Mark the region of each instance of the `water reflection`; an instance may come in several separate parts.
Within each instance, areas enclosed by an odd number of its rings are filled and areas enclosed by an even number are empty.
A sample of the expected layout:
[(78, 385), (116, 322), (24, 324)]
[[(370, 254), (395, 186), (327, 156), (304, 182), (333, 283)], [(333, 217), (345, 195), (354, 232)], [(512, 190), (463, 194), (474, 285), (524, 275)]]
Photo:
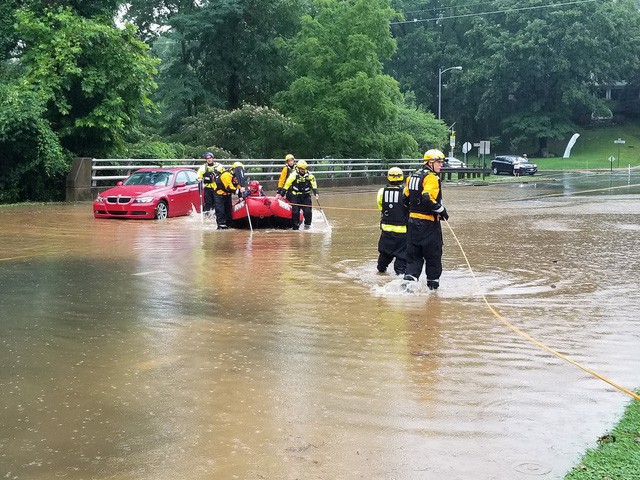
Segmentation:
[(565, 174), (560, 181), (484, 187), (444, 186), (451, 223), (474, 269), (474, 279), (454, 239), (445, 228), (445, 271), (437, 294), (424, 289), (409, 295), (400, 289), (398, 278), (375, 275), (378, 214), (375, 208), (375, 188), (332, 192), (322, 198), (331, 230), (317, 217), (310, 231), (218, 231), (206, 220), (182, 218), (161, 222), (98, 221), (91, 218), (89, 204), (0, 208), (0, 400), (0, 463), (7, 478), (134, 478), (138, 479), (285, 478), (510, 478), (562, 478), (587, 446), (614, 424), (628, 398), (511, 333), (482, 304), (480, 291), (515, 325), (578, 361), (628, 387), (640, 385), (637, 345), (640, 335), (637, 319), (640, 188), (594, 190), (638, 183), (637, 177)]

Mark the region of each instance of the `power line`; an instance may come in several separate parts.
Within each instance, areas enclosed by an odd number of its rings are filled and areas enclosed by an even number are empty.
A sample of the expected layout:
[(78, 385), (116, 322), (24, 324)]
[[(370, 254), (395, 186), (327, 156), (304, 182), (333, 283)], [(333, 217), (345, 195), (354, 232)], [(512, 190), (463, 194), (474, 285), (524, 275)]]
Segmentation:
[(458, 8), (464, 8), (475, 7), (488, 4), (495, 4), (495, 0), (488, 1), (470, 4), (458, 5), (453, 5), (437, 7), (433, 7), (420, 10), (410, 11), (406, 12), (402, 12), (404, 15), (411, 14), (421, 13), (433, 11), (444, 10), (448, 10)]
[(495, 14), (517, 12), (519, 11), (534, 10), (580, 4), (594, 2), (599, 0), (577, 0), (575, 1), (562, 3), (542, 5), (534, 6), (522, 7), (510, 9), (485, 12), (464, 14), (447, 16), (441, 16), (425, 19), (416, 19), (405, 21), (395, 22), (391, 22), (390, 25), (399, 25), (425, 22), (447, 20), (451, 19), (464, 18), (478, 16), (483, 16)]

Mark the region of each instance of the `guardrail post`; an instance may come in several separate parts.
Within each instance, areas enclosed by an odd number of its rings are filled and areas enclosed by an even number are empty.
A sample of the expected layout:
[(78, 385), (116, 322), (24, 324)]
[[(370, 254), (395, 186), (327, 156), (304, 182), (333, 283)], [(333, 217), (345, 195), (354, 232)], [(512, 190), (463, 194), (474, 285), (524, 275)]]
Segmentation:
[(92, 199), (91, 187), (92, 169), (92, 163), (93, 159), (88, 157), (78, 157), (73, 159), (73, 162), (69, 173), (66, 180), (66, 201), (72, 202), (90, 200)]

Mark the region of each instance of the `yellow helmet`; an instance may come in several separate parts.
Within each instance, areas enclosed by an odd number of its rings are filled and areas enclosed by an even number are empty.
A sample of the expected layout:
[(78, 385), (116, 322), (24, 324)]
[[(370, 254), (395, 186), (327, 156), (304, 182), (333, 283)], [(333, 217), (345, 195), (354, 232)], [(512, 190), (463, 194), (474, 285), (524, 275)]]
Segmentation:
[(306, 170), (308, 167), (308, 165), (306, 161), (304, 160), (299, 160), (296, 165), (298, 169), (301, 169)]
[(398, 167), (394, 167), (390, 168), (387, 174), (387, 178), (389, 182), (400, 182), (404, 179), (404, 175), (402, 170)]
[(295, 159), (294, 155), (291, 154), (287, 154), (285, 158), (286, 163), (287, 162), (291, 160), (294, 161)]
[(233, 163), (232, 168), (234, 168), (234, 169), (238, 167), (244, 168), (244, 165), (239, 161), (237, 161)]
[(444, 161), (445, 157), (444, 153), (441, 151), (437, 149), (431, 149), (426, 151), (423, 158), (425, 163), (429, 162), (438, 161), (436, 160)]

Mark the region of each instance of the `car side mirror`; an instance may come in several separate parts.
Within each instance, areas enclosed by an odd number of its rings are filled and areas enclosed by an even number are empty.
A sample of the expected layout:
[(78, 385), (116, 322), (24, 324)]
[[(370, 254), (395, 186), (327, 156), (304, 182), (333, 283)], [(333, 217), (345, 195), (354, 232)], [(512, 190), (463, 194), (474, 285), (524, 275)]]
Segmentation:
[(181, 188), (186, 186), (186, 183), (184, 182), (180, 182), (175, 184), (174, 188)]
[(121, 186), (123, 185), (123, 181), (118, 181), (116, 184), (116, 186)]

